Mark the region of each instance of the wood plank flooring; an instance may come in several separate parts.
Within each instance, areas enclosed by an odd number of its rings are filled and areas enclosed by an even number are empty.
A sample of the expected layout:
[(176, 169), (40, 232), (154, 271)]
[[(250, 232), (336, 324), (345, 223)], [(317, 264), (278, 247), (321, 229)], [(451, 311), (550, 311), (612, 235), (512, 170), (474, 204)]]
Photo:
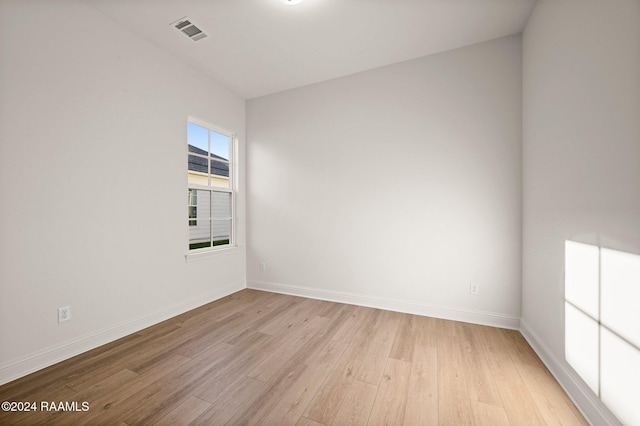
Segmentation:
[[(37, 412), (0, 412), (0, 425), (58, 424), (161, 425), (287, 425), (306, 426), (359, 425), (584, 425), (588, 424), (519, 332), (252, 290), (242, 291), (0, 387), (0, 401), (36, 402)], [(42, 410), (41, 403), (77, 402), (77, 411)], [(82, 411), (82, 402), (88, 402), (88, 410)]]

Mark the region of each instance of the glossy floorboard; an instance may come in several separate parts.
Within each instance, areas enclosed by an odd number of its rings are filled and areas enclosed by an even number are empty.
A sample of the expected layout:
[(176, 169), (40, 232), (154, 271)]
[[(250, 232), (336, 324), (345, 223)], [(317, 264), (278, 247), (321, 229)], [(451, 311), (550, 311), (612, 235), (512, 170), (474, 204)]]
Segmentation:
[[(195, 425), (411, 425), (586, 425), (586, 422), (519, 332), (387, 311), (250, 290), (245, 290), (0, 387), (0, 401), (36, 402), (37, 412), (0, 412), (0, 425), (24, 424)], [(51, 410), (50, 404), (62, 402), (75, 411)], [(41, 402), (49, 402), (49, 411), (42, 410)]]

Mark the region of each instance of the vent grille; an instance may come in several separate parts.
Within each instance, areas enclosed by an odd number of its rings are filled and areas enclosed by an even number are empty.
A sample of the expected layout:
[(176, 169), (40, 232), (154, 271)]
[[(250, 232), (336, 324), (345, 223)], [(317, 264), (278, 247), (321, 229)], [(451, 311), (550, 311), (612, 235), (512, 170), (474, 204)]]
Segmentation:
[(205, 33), (190, 20), (189, 18), (185, 17), (173, 23), (172, 26), (181, 32), (193, 41), (197, 41), (207, 37), (207, 34)]

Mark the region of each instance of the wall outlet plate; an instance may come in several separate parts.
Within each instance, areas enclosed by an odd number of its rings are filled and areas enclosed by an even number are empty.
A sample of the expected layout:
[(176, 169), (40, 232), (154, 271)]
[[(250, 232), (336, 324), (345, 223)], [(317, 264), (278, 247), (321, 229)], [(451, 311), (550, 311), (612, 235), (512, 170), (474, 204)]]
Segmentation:
[(472, 283), (471, 282), (469, 291), (471, 295), (478, 295), (479, 293), (480, 286), (478, 284), (474, 284)]
[(65, 306), (67, 307), (62, 307), (58, 309), (58, 323), (61, 323), (67, 321), (71, 319), (71, 307), (69, 306)]

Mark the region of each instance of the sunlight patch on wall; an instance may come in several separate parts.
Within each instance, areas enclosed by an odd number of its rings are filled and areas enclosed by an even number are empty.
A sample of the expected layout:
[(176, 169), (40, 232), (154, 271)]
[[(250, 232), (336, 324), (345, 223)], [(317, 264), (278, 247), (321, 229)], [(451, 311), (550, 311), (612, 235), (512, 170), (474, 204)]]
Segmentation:
[(626, 424), (640, 424), (640, 412), (637, 408), (640, 403), (640, 311), (637, 307), (640, 296), (640, 256), (581, 243), (565, 241), (565, 359), (620, 421)]
[[(632, 254), (602, 248), (601, 253), (601, 323), (606, 327), (613, 330), (634, 345), (640, 348), (640, 311), (639, 307), (640, 299), (640, 256)], [(640, 403), (640, 396), (638, 402)]]
[(584, 380), (596, 395), (599, 391), (599, 329), (598, 322), (586, 315), (569, 303), (565, 302), (565, 355), (566, 359), (569, 363)]

